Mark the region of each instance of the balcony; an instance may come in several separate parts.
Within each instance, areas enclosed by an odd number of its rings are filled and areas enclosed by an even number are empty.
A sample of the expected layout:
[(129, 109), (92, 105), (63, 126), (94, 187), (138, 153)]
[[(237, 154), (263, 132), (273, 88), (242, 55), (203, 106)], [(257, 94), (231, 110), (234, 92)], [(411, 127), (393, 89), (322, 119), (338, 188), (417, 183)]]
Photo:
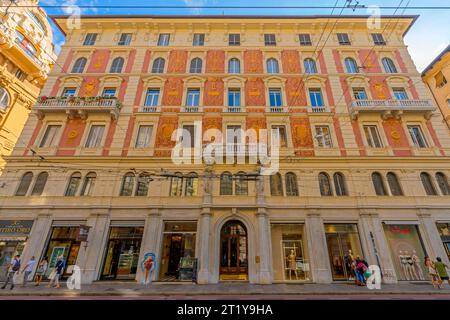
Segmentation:
[(155, 113), (159, 112), (158, 107), (159, 106), (143, 106), (139, 107), (139, 108), (138, 112), (143, 113)]
[(240, 106), (228, 106), (227, 108), (226, 106), (224, 111), (228, 113), (239, 113), (243, 112), (243, 108)]
[(266, 108), (266, 112), (269, 113), (287, 113), (289, 112), (289, 108), (285, 106), (269, 106)]
[(329, 107), (327, 106), (309, 106), (308, 109), (308, 113), (318, 114), (323, 113), (327, 113), (331, 112)]
[(184, 113), (197, 113), (202, 112), (202, 108), (198, 106), (182, 106), (181, 108), (181, 112)]
[(383, 119), (393, 118), (399, 118), (404, 113), (414, 113), (423, 114), (426, 120), (430, 119), (436, 108), (430, 100), (354, 100), (349, 107), (349, 111), (353, 120), (357, 119), (359, 113), (380, 113)]
[(39, 118), (43, 119), (47, 113), (66, 113), (70, 118), (79, 117), (86, 119), (89, 113), (109, 113), (113, 119), (117, 119), (122, 104), (117, 98), (95, 97), (40, 97), (35, 105), (33, 109), (36, 111)]

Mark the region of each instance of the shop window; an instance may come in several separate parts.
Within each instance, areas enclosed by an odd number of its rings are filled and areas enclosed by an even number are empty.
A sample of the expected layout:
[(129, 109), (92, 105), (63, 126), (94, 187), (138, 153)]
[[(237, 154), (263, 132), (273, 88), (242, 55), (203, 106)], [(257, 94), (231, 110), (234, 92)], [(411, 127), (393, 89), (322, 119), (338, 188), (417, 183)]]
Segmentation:
[(122, 57), (118, 57), (114, 59), (111, 65), (110, 72), (111, 73), (121, 73), (124, 65), (124, 60)]
[(124, 175), (123, 179), (120, 194), (120, 196), (132, 196), (134, 188), (136, 176), (131, 172)]
[(191, 60), (190, 67), (190, 73), (192, 73), (197, 74), (202, 73), (202, 59), (198, 58), (195, 58)]
[(87, 59), (83, 57), (82, 58), (78, 58), (74, 64), (72, 69), (72, 73), (83, 73), (87, 62)]
[(297, 177), (295, 173), (289, 172), (287, 172), (285, 177), (286, 191), (286, 195), (289, 196), (297, 196), (299, 195), (298, 188)]
[(445, 249), (445, 251), (449, 260), (450, 260), (450, 223), (437, 223), (437, 227), (439, 232), (440, 237)]
[(442, 195), (450, 195), (450, 189), (448, 181), (446, 175), (440, 172), (436, 173), (435, 177), (441, 191)]
[(6, 110), (9, 106), (10, 101), (10, 97), (6, 89), (2, 87), (0, 87), (0, 110)]
[(396, 196), (403, 196), (402, 187), (401, 189), (400, 183), (395, 173), (390, 172), (388, 173), (387, 174), (387, 180), (391, 193), (391, 195)]
[(359, 73), (359, 68), (356, 61), (352, 58), (346, 58), (345, 61), (346, 68), (348, 73), (352, 74)]
[(334, 173), (333, 177), (336, 195), (339, 196), (347, 196), (348, 194), (346, 186), (345, 178), (343, 174), (339, 172), (335, 173)]
[(244, 172), (240, 172), (236, 174), (234, 178), (235, 180), (235, 195), (248, 195), (248, 180), (246, 175)]
[(382, 63), (385, 71), (387, 73), (398, 73), (397, 69), (392, 59), (386, 57), (382, 59)]
[(195, 173), (190, 173), (186, 176), (185, 181), (185, 196), (197, 196), (198, 192), (198, 175)]
[(267, 60), (267, 66), (266, 64), (267, 72), (267, 73), (272, 74), (277, 74), (281, 71), (279, 69), (279, 64), (277, 60), (273, 58), (271, 58)]
[(75, 172), (70, 177), (68, 185), (66, 189), (65, 196), (76, 196), (77, 194), (78, 188), (80, 184), (81, 178), (82, 177), (80, 172)]
[(270, 176), (270, 185), (271, 195), (274, 196), (283, 196), (283, 192), (282, 177), (280, 173), (276, 173)]
[(228, 72), (232, 74), (239, 74), (240, 72), (240, 60), (236, 58), (233, 58), (229, 60), (228, 68)]
[(23, 196), (27, 195), (29, 189), (33, 178), (33, 173), (31, 172), (26, 172), (22, 177), (19, 185), (17, 190), (15, 194), (17, 196)]
[(318, 177), (319, 181), (319, 185), (320, 191), (321, 196), (333, 196), (333, 193), (329, 176), (327, 173), (321, 172)]
[(221, 174), (220, 179), (220, 195), (233, 195), (233, 179), (231, 173), (227, 172), (225, 172)]
[(165, 63), (165, 59), (161, 58), (158, 58), (154, 60), (152, 67), (152, 73), (163, 73), (164, 71)]
[(170, 196), (180, 196), (182, 195), (183, 183), (183, 177), (182, 173), (178, 172), (177, 173), (176, 172), (172, 178), (171, 176), (170, 192)]
[(317, 70), (316, 62), (312, 59), (310, 58), (308, 58), (304, 60), (304, 63), (305, 73), (310, 74), (316, 74), (318, 73)]
[(420, 175), (420, 176), (422, 183), (422, 184), (427, 195), (432, 196), (434, 196), (438, 195), (437, 191), (434, 186), (431, 176), (427, 173), (426, 172), (422, 172)]
[(376, 172), (375, 172), (373, 173), (372, 174), (372, 180), (376, 195), (380, 196), (384, 196), (388, 195), (384, 184), (383, 178), (380, 173)]
[(137, 181), (137, 185), (135, 193), (136, 196), (148, 196), (149, 185), (151, 180), (151, 178), (149, 174), (147, 173), (142, 173), (138, 176)]
[(91, 196), (95, 185), (95, 182), (97, 178), (97, 176), (95, 172), (90, 172), (85, 176), (83, 184), (80, 195), (83, 196)]
[(43, 192), (48, 178), (48, 173), (46, 172), (41, 172), (37, 177), (33, 188), (31, 194), (31, 196), (38, 196), (42, 195)]

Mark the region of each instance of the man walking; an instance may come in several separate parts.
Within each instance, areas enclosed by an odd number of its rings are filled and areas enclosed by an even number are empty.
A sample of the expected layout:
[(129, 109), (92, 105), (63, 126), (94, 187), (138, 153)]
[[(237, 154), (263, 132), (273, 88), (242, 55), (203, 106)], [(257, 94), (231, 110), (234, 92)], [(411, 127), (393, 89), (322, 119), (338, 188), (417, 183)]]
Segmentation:
[(25, 287), (28, 280), (30, 274), (31, 274), (36, 263), (35, 258), (33, 255), (21, 272), (24, 273), (24, 277), (23, 286)]
[(447, 265), (443, 263), (441, 258), (437, 256), (436, 260), (438, 260), (435, 263), (435, 268), (438, 274), (439, 278), (439, 288), (442, 288), (443, 281), (447, 281), (450, 286), (450, 283), (449, 276), (446, 269), (447, 267)]
[(11, 291), (14, 287), (14, 275), (20, 271), (20, 255), (16, 255), (9, 265), (9, 267), (5, 283), (4, 284), (4, 285), (0, 288), (5, 289), (9, 282), (10, 280), (11, 282)]

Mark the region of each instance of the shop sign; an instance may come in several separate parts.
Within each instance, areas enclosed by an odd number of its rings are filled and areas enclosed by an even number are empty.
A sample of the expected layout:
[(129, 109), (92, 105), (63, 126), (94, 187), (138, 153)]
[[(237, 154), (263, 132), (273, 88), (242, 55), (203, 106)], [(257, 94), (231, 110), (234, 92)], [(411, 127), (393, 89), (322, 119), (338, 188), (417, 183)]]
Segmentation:
[(87, 242), (88, 237), (90, 228), (91, 228), (90, 226), (82, 225), (80, 225), (78, 231), (77, 237), (76, 240), (80, 242)]
[(33, 224), (33, 220), (0, 220), (0, 236), (28, 236), (31, 231), (32, 226)]
[(197, 282), (197, 272), (198, 258), (184, 257), (180, 260), (179, 276), (179, 280), (184, 281), (188, 281), (190, 280), (195, 283)]

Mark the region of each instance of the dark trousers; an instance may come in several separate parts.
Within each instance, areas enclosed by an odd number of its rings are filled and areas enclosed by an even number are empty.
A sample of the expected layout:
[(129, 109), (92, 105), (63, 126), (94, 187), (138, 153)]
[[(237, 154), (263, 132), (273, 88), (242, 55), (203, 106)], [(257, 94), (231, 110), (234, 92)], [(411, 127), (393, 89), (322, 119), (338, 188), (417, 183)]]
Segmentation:
[(10, 280), (11, 282), (11, 289), (14, 288), (14, 276), (16, 272), (8, 272), (5, 282), (3, 286), (3, 288), (7, 288), (6, 287), (8, 284)]

